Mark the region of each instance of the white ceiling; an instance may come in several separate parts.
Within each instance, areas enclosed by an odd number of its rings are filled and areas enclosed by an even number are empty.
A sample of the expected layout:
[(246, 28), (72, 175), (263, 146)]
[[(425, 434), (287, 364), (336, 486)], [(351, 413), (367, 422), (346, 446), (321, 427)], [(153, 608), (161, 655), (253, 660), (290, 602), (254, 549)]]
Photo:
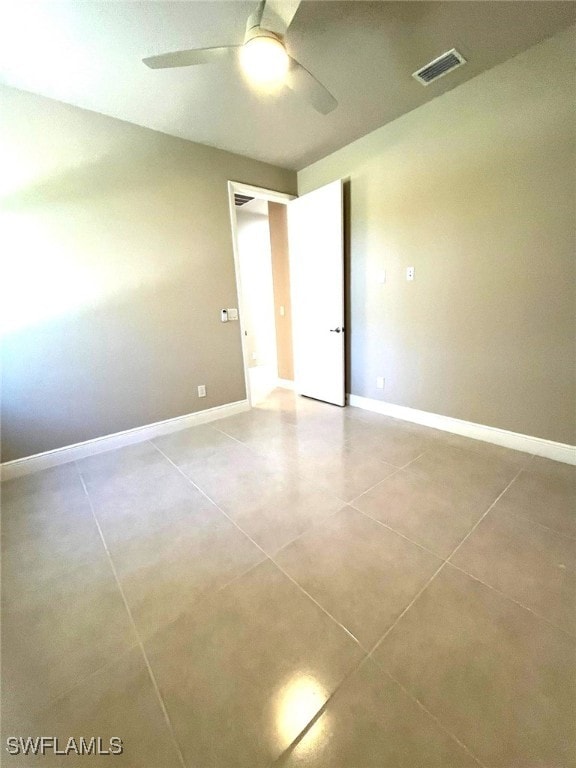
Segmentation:
[[(256, 7), (257, 1), (186, 2), (114, 0), (28, 1), (6, 0), (0, 9), (0, 82), (190, 140), (212, 145), (285, 167), (299, 169), (551, 35), (576, 21), (576, 2), (383, 2), (304, 0), (287, 35), (288, 49), (330, 89), (339, 101), (338, 109), (326, 116), (319, 115), (286, 88), (274, 96), (260, 96), (247, 86), (235, 62), (226, 61), (174, 70), (150, 70), (140, 62), (143, 57), (179, 49), (241, 43), (247, 17)], [(454, 46), (467, 58), (470, 63), (425, 88), (410, 77), (413, 71)]]

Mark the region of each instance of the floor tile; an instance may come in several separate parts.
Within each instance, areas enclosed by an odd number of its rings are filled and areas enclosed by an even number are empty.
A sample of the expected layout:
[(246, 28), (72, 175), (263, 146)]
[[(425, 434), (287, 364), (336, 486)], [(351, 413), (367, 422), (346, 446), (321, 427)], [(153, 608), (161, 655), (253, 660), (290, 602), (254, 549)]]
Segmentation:
[(321, 525), (309, 531), (275, 555), (275, 561), (333, 616), (354, 635), (367, 651), (380, 638), (387, 628), (402, 611), (440, 565), (438, 559), (350, 507), (346, 507)]
[(315, 459), (310, 461), (300, 469), (302, 475), (329, 491), (333, 493), (344, 501), (349, 501), (361, 494), (398, 469), (386, 463), (371, 455), (345, 445), (333, 447)]
[(515, 477), (519, 470), (514, 464), (504, 460), (465, 449), (442, 445), (429, 450), (422, 456), (410, 464), (410, 470), (425, 479), (459, 488), (466, 493), (471, 503), (483, 504), (486, 509)]
[(297, 428), (303, 436), (316, 436), (335, 445), (342, 446), (350, 441), (354, 440), (361, 444), (371, 439), (376, 439), (382, 436), (382, 430), (355, 418), (350, 418), (344, 410), (344, 413), (340, 412), (318, 413), (311, 417), (302, 418), (298, 421)]
[(103, 552), (101, 559), (43, 580), (36, 588), (12, 597), (3, 587), (2, 657), (3, 695), (10, 706), (22, 706), (32, 709), (40, 707), (52, 698), (62, 693), (133, 645), (136, 641), (126, 610), (107, 558)]
[(276, 765), (286, 768), (399, 768), (478, 768), (479, 763), (440, 728), (434, 720), (393, 681), (369, 659), (344, 682), (329, 703), (325, 711), (297, 745), (282, 756)]
[(103, 556), (104, 547), (87, 497), (76, 472), (75, 483), (66, 489), (37, 491), (13, 496), (2, 503), (2, 528), (1, 537), (3, 589), (16, 593), (24, 589), (33, 589), (42, 581), (60, 573)]
[(344, 505), (341, 500), (307, 480), (297, 476), (289, 480), (280, 479), (268, 481), (257, 494), (238, 495), (233, 493), (225, 499), (220, 499), (224, 511), (267, 553), (271, 555), (310, 528), (338, 511)]
[(414, 474), (407, 468), (386, 478), (379, 484), (353, 501), (352, 505), (443, 558), (448, 557), (485, 511), (484, 505), (470, 498), (460, 484), (442, 483)]
[[(119, 755), (86, 756), (76, 757), (73, 752), (67, 756), (56, 756), (52, 753), (31, 758), (28, 765), (64, 768), (69, 765), (114, 766), (121, 768), (179, 768), (181, 764), (176, 747), (169, 731), (139, 648), (124, 655), (80, 684), (39, 712), (28, 712), (19, 719), (3, 723), (4, 735), (49, 735), (58, 737), (60, 750), (64, 750), (71, 736), (78, 745), (82, 735), (88, 743), (91, 737), (101, 737), (103, 748), (109, 748), (111, 736), (122, 739), (123, 752)], [(3, 765), (7, 768), (24, 768), (25, 760), (22, 755), (9, 757), (4, 750)]]
[(202, 522), (199, 514), (184, 515), (162, 527), (156, 527), (150, 535), (110, 544), (110, 551), (124, 593), (141, 637), (146, 637), (164, 625), (174, 620), (193, 605), (264, 559), (265, 555), (214, 506), (210, 505), (202, 514)]
[(94, 512), (108, 545), (113, 545), (123, 541), (137, 542), (154, 534), (156, 530), (184, 519), (192, 520), (201, 526), (208, 520), (214, 519), (214, 505), (185, 477), (179, 471), (175, 470), (163, 477), (151, 476), (145, 471), (131, 477), (107, 481), (102, 480), (87, 484), (88, 494), (93, 506)]
[(531, 465), (533, 458), (532, 454), (526, 452), (514, 450), (478, 439), (474, 439), (448, 432), (435, 431), (434, 440), (435, 442), (474, 452), (487, 457), (491, 457), (505, 462), (518, 469), (528, 467)]
[(187, 764), (217, 768), (256, 768), (269, 765), (294, 739), (351, 669), (362, 659), (362, 653), (355, 642), (268, 560), (215, 594), (148, 640), (145, 647)]
[(576, 476), (574, 467), (553, 462), (548, 464), (537, 462), (529, 469), (522, 472), (502, 497), (500, 505), (501, 510), (525, 517), (570, 537), (576, 538)]
[(451, 559), (454, 564), (491, 586), (501, 591), (567, 631), (576, 635), (576, 549), (573, 541), (557, 534), (527, 519), (512, 515), (502, 510), (499, 501), (473, 532)]
[(292, 412), (267, 410), (262, 408), (253, 408), (252, 410), (221, 419), (214, 423), (215, 427), (221, 432), (241, 442), (248, 440), (252, 437), (266, 435), (270, 436), (290, 432), (294, 424), (294, 417)]
[(78, 469), (87, 485), (95, 486), (101, 483), (109, 484), (116, 483), (129, 483), (132, 479), (146, 476), (160, 478), (172, 475), (177, 471), (163, 455), (148, 441), (105, 452), (76, 461)]
[(235, 496), (240, 499), (261, 492), (265, 488), (267, 483), (276, 481), (282, 477), (267, 460), (246, 446), (238, 444), (233, 447), (225, 449), (203, 460), (188, 461), (182, 464), (182, 472), (189, 478), (217, 504), (222, 505)]
[(526, 469), (530, 472), (546, 477), (546, 476), (556, 478), (564, 481), (568, 487), (576, 488), (576, 466), (538, 456), (534, 456), (532, 461)]
[[(330, 441), (322, 434), (321, 430), (303, 430), (297, 426), (290, 432), (274, 436), (265, 435), (251, 438), (248, 445), (261, 457), (265, 458), (268, 469), (285, 474), (298, 474), (306, 470), (312, 462), (317, 462), (334, 450), (335, 445), (334, 441)], [(339, 445), (344, 446), (343, 441)]]
[(375, 651), (375, 659), (437, 718), (487, 766), (494, 768), (528, 767), (563, 768), (572, 764), (574, 737), (573, 713), (575, 704), (573, 672), (575, 645), (571, 639), (525, 609), (457, 570), (447, 564)]
[(402, 467), (413, 461), (434, 445), (431, 440), (411, 432), (393, 427), (380, 430), (375, 435), (372, 431), (366, 435), (356, 435), (348, 440), (348, 445), (356, 450), (371, 454), (381, 460), (397, 467)]
[(221, 450), (235, 444), (235, 440), (212, 426), (206, 425), (200, 425), (156, 438), (152, 441), (166, 456), (179, 466), (183, 463), (208, 457)]
[(1, 482), (0, 493), (3, 510), (9, 502), (16, 503), (36, 494), (41, 494), (47, 497), (69, 497), (83, 493), (77, 470), (73, 462)]
[[(471, 753), (487, 768), (576, 768), (576, 752), (572, 748), (574, 638), (576, 468), (353, 407), (341, 408), (278, 389), (251, 411), (2, 483), (2, 724), (27, 734), (119, 735), (127, 745), (123, 757), (101, 757), (108, 764), (149, 768), (181, 765), (124, 600), (143, 640), (189, 768), (258, 768), (308, 766), (331, 768), (465, 768), (476, 765)], [(73, 757), (33, 762), (66, 768)], [(453, 561), (432, 575), (469, 533)], [(389, 630), (369, 661), (362, 647), (371, 647)]]

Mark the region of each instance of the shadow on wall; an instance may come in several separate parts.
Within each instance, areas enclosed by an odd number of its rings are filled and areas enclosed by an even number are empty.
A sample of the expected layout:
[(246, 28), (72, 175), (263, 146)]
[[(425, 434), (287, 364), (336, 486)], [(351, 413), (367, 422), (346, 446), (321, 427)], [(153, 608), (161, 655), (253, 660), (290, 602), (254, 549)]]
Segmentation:
[[(189, 300), (194, 284), (189, 280), (174, 286), (139, 288), (95, 306), (87, 306), (70, 313), (6, 335), (1, 349), (2, 381), (2, 461), (8, 461), (245, 398), (239, 323), (220, 324), (217, 311), (206, 313), (202, 307)], [(206, 384), (208, 397), (199, 400), (197, 393), (198, 384)], [(191, 343), (190, 328), (195, 328), (195, 338)]]
[[(110, 196), (124, 196), (136, 189), (143, 189), (152, 182), (155, 187), (174, 182), (174, 178), (194, 170), (194, 162), (186, 160), (180, 147), (175, 151), (167, 151), (165, 146), (155, 148), (152, 141), (146, 148), (141, 150), (125, 146), (78, 165), (66, 167), (63, 171), (39, 178), (32, 183), (4, 195), (1, 201), (3, 209), (10, 211), (42, 205), (85, 202), (105, 197), (110, 204)], [(223, 200), (227, 199), (227, 191), (224, 185), (222, 192)]]

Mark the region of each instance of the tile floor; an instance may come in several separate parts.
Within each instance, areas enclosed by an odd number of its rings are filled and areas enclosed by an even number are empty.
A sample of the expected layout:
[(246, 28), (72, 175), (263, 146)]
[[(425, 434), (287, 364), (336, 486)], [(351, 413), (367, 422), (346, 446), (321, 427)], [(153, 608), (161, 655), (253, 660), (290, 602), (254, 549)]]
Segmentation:
[(249, 412), (2, 484), (3, 735), (58, 735), (63, 745), (69, 737), (120, 736), (125, 753), (113, 758), (28, 757), (2, 755), (5, 767), (100, 765), (146, 768), (257, 768), (275, 765), (295, 768), (568, 768), (576, 765), (574, 699), (576, 476), (572, 467), (350, 408), (339, 409), (277, 390), (264, 404)]

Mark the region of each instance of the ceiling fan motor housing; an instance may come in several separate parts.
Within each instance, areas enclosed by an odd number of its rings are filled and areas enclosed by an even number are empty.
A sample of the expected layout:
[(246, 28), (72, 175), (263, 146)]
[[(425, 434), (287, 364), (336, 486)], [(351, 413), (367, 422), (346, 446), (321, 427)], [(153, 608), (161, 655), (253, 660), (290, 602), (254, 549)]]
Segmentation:
[(269, 30), (264, 29), (258, 25), (247, 28), (244, 39), (244, 45), (245, 45), (252, 40), (258, 38), (270, 38), (284, 45), (283, 40), (281, 36)]

